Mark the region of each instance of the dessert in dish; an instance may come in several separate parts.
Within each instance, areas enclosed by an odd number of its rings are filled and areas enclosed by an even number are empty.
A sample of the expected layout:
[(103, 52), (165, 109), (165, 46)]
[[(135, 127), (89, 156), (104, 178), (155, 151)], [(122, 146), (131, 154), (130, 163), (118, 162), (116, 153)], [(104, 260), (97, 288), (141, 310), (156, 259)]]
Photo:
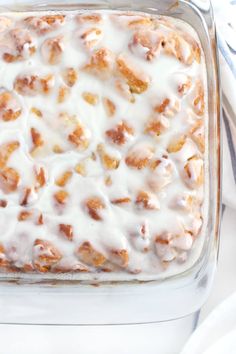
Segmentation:
[(0, 77), (1, 81), (0, 98), (0, 270), (10, 276), (16, 272), (26, 276), (31, 273), (52, 277), (71, 275), (76, 279), (127, 280), (135, 279), (147, 280), (181, 272), (191, 266), (200, 254), (204, 238), (204, 210), (206, 187), (207, 159), (205, 145), (208, 117), (205, 62), (199, 39), (191, 27), (182, 21), (166, 17), (145, 14), (102, 10), (95, 13), (89, 11), (77, 12), (7, 13), (0, 16)]

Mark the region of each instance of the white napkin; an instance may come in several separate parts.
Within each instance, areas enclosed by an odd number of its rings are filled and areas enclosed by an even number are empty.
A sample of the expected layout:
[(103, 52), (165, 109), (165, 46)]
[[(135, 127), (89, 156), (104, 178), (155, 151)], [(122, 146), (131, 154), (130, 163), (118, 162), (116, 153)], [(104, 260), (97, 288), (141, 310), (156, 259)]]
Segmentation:
[(208, 317), (198, 328), (191, 337), (187, 344), (184, 348), (181, 354), (236, 354), (236, 292), (226, 300), (213, 311)]

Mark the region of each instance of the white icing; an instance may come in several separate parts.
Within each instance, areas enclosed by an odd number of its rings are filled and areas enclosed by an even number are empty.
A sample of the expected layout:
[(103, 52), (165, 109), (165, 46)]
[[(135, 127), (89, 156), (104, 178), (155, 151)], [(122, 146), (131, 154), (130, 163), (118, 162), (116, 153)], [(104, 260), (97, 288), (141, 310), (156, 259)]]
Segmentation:
[[(185, 200), (180, 198), (192, 190), (185, 184), (183, 168), (188, 159), (194, 155), (202, 156), (196, 144), (189, 137), (180, 151), (172, 154), (167, 153), (167, 145), (182, 134), (186, 134), (191, 128), (190, 120), (187, 111), (191, 110), (191, 123), (198, 118), (192, 112), (188, 93), (181, 98), (178, 92), (178, 85), (186, 81), (186, 76), (190, 76), (193, 84), (200, 79), (205, 83), (206, 79), (203, 53), (199, 65), (195, 60), (189, 67), (172, 56), (166, 55), (160, 49), (151, 61), (146, 60), (147, 48), (140, 46), (130, 46), (135, 28), (128, 29), (129, 16), (116, 17), (113, 12), (101, 11), (102, 20), (97, 24), (75, 21), (76, 13), (67, 12), (65, 24), (52, 32), (42, 36), (31, 30), (36, 53), (28, 58), (28, 46), (24, 46), (24, 55), (27, 59), (10, 63), (0, 60), (0, 75), (1, 85), (5, 90), (13, 91), (15, 77), (27, 74), (36, 74), (42, 78), (49, 73), (53, 75), (50, 94), (46, 95), (37, 92), (25, 91), (25, 95), (15, 93), (23, 110), (19, 118), (13, 121), (6, 122), (0, 119), (0, 144), (14, 140), (20, 141), (20, 147), (10, 157), (7, 165), (17, 170), (21, 178), (17, 191), (6, 195), (0, 188), (0, 199), (8, 200), (8, 207), (0, 209), (1, 242), (6, 250), (7, 257), (19, 268), (37, 258), (39, 246), (32, 247), (36, 239), (48, 240), (62, 253), (61, 263), (73, 270), (76, 266), (78, 248), (83, 242), (88, 241), (111, 262), (118, 263), (112, 257), (110, 250), (126, 250), (130, 256), (127, 268), (118, 268), (112, 273), (97, 273), (96, 269), (90, 268), (91, 274), (78, 273), (74, 276), (80, 279), (153, 279), (166, 274), (170, 275), (183, 271), (190, 263), (181, 265), (175, 260), (177, 256), (185, 262), (187, 258), (194, 260), (200, 252), (202, 243), (194, 243), (192, 236), (187, 232), (179, 236), (183, 230), (182, 223), (190, 233), (192, 227), (195, 236), (199, 233), (202, 221), (185, 208)], [(150, 80), (149, 88), (141, 94), (134, 94), (135, 103), (125, 99), (114, 86), (118, 76), (103, 79), (82, 69), (90, 61), (92, 51), (100, 48), (107, 48), (117, 55), (127, 59), (140, 74), (140, 78)], [(22, 208), (18, 203), (25, 187), (35, 188), (35, 172), (40, 166), (44, 167), (46, 174), (46, 184), (38, 191), (32, 190), (28, 209), (34, 209), (44, 214), (44, 225), (36, 225), (34, 219), (18, 222), (17, 217)], [(78, 72), (78, 79), (73, 87), (69, 88), (69, 98), (62, 103), (57, 102), (58, 89), (63, 84), (62, 71), (68, 67), (74, 67)], [(134, 135), (126, 134), (126, 144), (118, 145), (107, 139), (105, 132), (115, 127), (124, 119), (134, 130)], [(47, 64), (48, 48), (42, 46), (46, 39), (63, 36), (62, 56), (56, 65)], [(124, 157), (135, 152), (137, 158), (159, 159), (161, 162), (153, 171), (148, 167), (137, 169), (127, 166)], [(91, 218), (84, 207), (84, 201), (93, 196), (100, 197), (106, 208), (98, 212), (103, 219), (99, 222)], [(78, 149), (68, 141), (68, 135), (72, 133), (79, 122), (84, 128), (84, 136), (90, 142), (87, 149)], [(110, 156), (120, 160), (119, 167), (113, 170), (105, 169), (97, 153), (97, 146), (104, 143), (105, 152)], [(165, 131), (159, 136), (144, 133), (146, 125), (150, 117), (156, 117), (165, 126)], [(31, 126), (39, 131), (45, 144), (32, 156), (29, 154), (33, 147), (30, 132)], [(151, 211), (135, 204), (139, 190), (154, 194), (149, 203), (154, 207)], [(58, 225), (63, 223), (73, 226), (73, 241), (69, 241), (58, 232)], [(69, 196), (65, 206), (58, 206), (53, 196), (59, 189), (65, 189)], [(95, 43), (94, 47), (87, 46), (81, 39), (81, 35), (89, 28), (100, 28), (103, 34), (99, 36), (92, 32), (85, 40)], [(61, 188), (55, 185), (55, 180), (67, 170), (74, 172), (65, 187)], [(104, 96), (116, 104), (115, 116), (108, 118), (103, 103)], [(153, 112), (153, 108), (169, 97), (170, 103), (166, 112), (161, 115)], [(156, 237), (168, 232), (175, 236), (168, 245), (155, 243)], [(14, 21), (12, 27), (24, 26), (22, 20), (26, 15), (22, 13), (5, 15)], [(89, 105), (82, 97), (83, 92), (90, 92), (98, 96), (97, 105)], [(190, 27), (177, 20), (171, 20), (172, 24), (191, 34), (196, 39), (196, 35)], [(194, 168), (190, 165), (192, 180), (196, 180), (202, 163), (201, 159)], [(76, 173), (74, 169), (78, 163), (85, 163), (86, 176)], [(125, 204), (112, 204), (110, 200), (129, 197), (131, 202)], [(196, 191), (197, 200), (202, 200), (204, 187), (200, 186)], [(30, 111), (33, 106), (42, 111), (42, 117), (38, 117)], [(176, 197), (183, 210), (173, 208), (171, 203)], [(164, 35), (171, 30), (162, 24), (158, 31)], [(184, 58), (189, 58), (189, 48), (182, 43)], [(64, 152), (56, 155), (52, 148), (56, 145), (60, 146)], [(5, 34), (1, 20), (1, 31), (0, 48)], [(109, 174), (112, 184), (107, 186), (104, 181)], [(168, 270), (162, 265), (162, 261), (170, 262)], [(139, 229), (146, 224), (146, 231), (143, 235)], [(198, 215), (203, 215), (203, 209), (198, 205)], [(96, 153), (96, 161), (90, 157), (92, 153)], [(179, 251), (189, 251), (185, 255)], [(39, 16), (35, 13), (26, 16)], [(131, 20), (139, 19), (138, 15)], [(207, 114), (202, 118), (207, 119)]]

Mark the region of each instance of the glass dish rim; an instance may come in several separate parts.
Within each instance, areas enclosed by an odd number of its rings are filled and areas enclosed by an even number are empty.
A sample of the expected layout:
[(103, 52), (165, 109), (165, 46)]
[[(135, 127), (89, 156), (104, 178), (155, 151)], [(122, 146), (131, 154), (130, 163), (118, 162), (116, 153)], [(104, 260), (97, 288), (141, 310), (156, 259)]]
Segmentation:
[[(207, 24), (204, 16), (192, 1), (183, 0), (175, 1), (170, 0), (169, 3), (173, 3), (176, 7), (169, 8), (169, 11), (176, 11), (181, 4), (192, 8), (192, 11), (196, 12), (204, 26), (206, 31), (206, 35), (210, 44), (211, 52), (213, 60), (213, 64), (211, 67), (211, 73), (215, 80), (215, 93), (217, 97), (217, 101), (215, 107), (216, 110), (214, 120), (216, 126), (215, 137), (218, 141), (216, 155), (213, 162), (213, 157), (208, 156), (209, 165), (216, 164), (217, 173), (216, 183), (217, 187), (213, 190), (214, 194), (215, 212), (213, 216), (213, 230), (210, 236), (204, 235), (205, 239), (202, 248), (201, 253), (197, 260), (187, 269), (180, 273), (158, 279), (143, 282), (138, 280), (118, 281), (98, 281), (100, 285), (113, 284), (120, 285), (124, 284), (128, 285), (145, 284), (157, 284), (164, 283), (186, 278), (193, 273), (195, 278), (204, 269), (209, 259), (212, 247), (217, 248), (218, 244), (220, 224), (221, 196), (221, 152), (220, 129), (221, 103), (219, 71), (217, 48), (217, 39), (213, 14), (212, 7), (210, 7), (210, 23)], [(79, 0), (68, 2), (59, 0), (55, 5), (48, 2), (40, 2), (36, 0), (27, 5), (23, 0), (18, 6), (12, 5), (0, 5), (0, 13), (8, 11), (10, 12), (51, 11), (65, 11), (82, 9), (81, 6), (87, 6)], [(40, 278), (41, 274), (31, 274), (31, 278), (27, 279), (21, 278), (20, 273), (11, 278), (4, 276), (4, 273), (0, 274), (0, 285), (5, 284), (20, 284), (25, 285), (29, 284), (44, 285), (52, 284), (65, 285), (76, 285), (87, 284), (87, 281), (79, 280), (66, 280), (58, 278)], [(87, 5), (89, 10), (95, 10), (108, 9), (107, 5), (114, 1), (96, 2)], [(151, 13), (149, 8), (144, 11), (138, 9), (132, 8), (131, 12), (144, 12)], [(157, 12), (157, 14), (177, 17), (175, 12), (166, 14)], [(114, 9), (123, 11), (123, 7), (115, 5)], [(207, 63), (207, 74), (210, 66)], [(209, 171), (209, 179), (211, 175), (211, 171)], [(208, 224), (205, 231), (207, 234)], [(154, 11), (159, 11), (156, 7)], [(208, 32), (211, 28), (212, 33)], [(209, 191), (209, 200), (211, 195)], [(209, 225), (209, 217), (207, 220)], [(206, 242), (207, 237), (208, 241)]]

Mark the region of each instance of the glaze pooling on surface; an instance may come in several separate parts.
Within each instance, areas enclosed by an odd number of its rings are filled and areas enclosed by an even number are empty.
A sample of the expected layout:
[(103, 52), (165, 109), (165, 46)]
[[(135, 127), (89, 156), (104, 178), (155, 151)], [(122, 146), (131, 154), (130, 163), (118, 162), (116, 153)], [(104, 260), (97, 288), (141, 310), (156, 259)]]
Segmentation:
[(134, 279), (147, 280), (178, 273), (188, 268), (200, 254), (203, 240), (202, 234), (206, 164), (205, 151), (205, 133), (208, 116), (205, 66), (204, 57), (198, 38), (190, 26), (176, 19), (152, 16), (145, 14), (108, 11), (93, 12), (40, 13), (21, 13), (1, 15), (0, 52), (1, 57), (0, 124), (0, 223), (1, 227), (0, 260), (1, 271), (7, 273), (38, 273), (53, 277), (61, 273), (80, 279), (130, 280)]

